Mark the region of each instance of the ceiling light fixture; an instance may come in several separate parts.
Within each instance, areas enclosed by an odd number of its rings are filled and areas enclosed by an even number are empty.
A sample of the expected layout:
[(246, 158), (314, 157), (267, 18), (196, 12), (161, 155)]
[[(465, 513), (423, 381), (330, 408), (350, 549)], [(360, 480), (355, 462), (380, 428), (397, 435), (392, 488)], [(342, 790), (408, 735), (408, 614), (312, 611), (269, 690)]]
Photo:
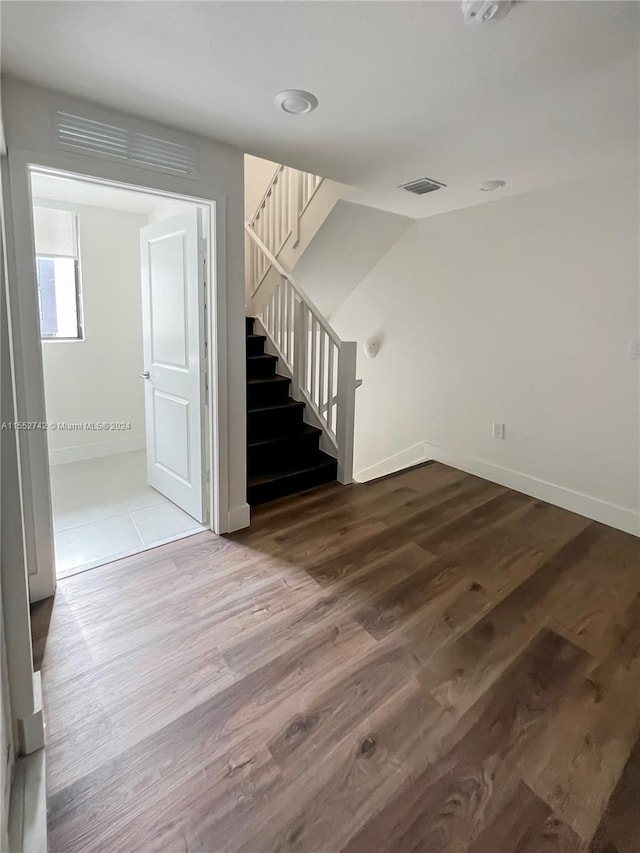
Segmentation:
[(483, 192), (489, 192), (497, 190), (505, 186), (506, 182), (503, 180), (491, 180), (483, 182), (480, 186), (480, 190)]
[(293, 89), (291, 90), (285, 90), (277, 94), (274, 100), (276, 105), (283, 111), (288, 114), (299, 115), (308, 113), (316, 109), (318, 105), (318, 100), (312, 93), (302, 90)]

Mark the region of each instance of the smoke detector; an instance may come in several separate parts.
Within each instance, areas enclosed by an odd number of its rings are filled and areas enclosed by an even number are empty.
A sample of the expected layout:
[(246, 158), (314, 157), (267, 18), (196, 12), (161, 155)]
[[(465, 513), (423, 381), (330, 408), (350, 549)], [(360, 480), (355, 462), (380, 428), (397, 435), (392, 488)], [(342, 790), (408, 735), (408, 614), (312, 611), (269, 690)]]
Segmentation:
[(470, 24), (478, 24), (503, 19), (509, 12), (513, 4), (513, 0), (462, 0), (462, 10), (465, 23)]

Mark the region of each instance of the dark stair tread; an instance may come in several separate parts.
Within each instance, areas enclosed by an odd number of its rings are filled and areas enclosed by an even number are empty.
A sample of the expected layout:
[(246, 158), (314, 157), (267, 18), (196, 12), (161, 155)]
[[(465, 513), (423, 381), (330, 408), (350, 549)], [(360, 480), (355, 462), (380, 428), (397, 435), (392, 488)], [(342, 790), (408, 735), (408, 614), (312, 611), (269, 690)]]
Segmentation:
[(301, 402), (288, 398), (287, 400), (262, 406), (248, 407), (248, 413), (251, 414), (259, 412), (264, 412), (272, 410), (287, 410), (297, 408), (304, 408), (305, 404)]
[(248, 445), (251, 448), (281, 441), (295, 439), (303, 436), (312, 435), (322, 435), (322, 430), (307, 424), (303, 423), (302, 428), (292, 433), (288, 433), (265, 438), (261, 438), (249, 440)]
[(247, 340), (258, 340), (265, 341), (265, 343), (267, 339), (265, 335), (263, 335), (252, 333), (246, 334)]
[(279, 357), (266, 353), (259, 353), (261, 354), (247, 355), (247, 361), (277, 361)]
[(289, 383), (292, 381), (288, 378), (277, 374), (272, 376), (249, 378), (247, 380), (247, 385), (255, 385), (276, 384)]
[(321, 451), (317, 451), (316, 458), (313, 462), (298, 463), (290, 466), (282, 467), (278, 470), (251, 476), (247, 479), (249, 488), (275, 482), (296, 475), (310, 473), (337, 466), (337, 460)]

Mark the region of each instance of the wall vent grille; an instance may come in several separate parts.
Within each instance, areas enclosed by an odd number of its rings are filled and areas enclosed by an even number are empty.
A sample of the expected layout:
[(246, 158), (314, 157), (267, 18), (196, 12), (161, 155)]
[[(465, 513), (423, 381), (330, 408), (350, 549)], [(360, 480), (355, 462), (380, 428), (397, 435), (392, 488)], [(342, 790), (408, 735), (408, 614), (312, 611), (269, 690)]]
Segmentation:
[(133, 164), (146, 168), (192, 177), (196, 176), (196, 156), (194, 148), (105, 123), (58, 111), (56, 119), (57, 143), (63, 147), (72, 149), (89, 155), (103, 157)]
[(426, 178), (421, 178), (402, 185), (398, 188), (400, 188), (417, 195), (423, 195), (437, 190), (446, 186), (445, 184)]

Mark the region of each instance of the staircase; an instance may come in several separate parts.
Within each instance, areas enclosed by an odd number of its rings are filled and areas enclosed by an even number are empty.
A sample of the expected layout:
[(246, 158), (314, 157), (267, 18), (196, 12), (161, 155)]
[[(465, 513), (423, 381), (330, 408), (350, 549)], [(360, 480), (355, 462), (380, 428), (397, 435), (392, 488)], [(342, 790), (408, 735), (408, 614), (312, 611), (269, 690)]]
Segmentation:
[(276, 373), (278, 358), (265, 352), (266, 336), (254, 334), (254, 318), (246, 318), (247, 389), (247, 472), (248, 478), (247, 501), (252, 506), (336, 480), (338, 464), (337, 459), (321, 451), (319, 446), (322, 430), (303, 422), (305, 403), (294, 400), (289, 394), (291, 379)]
[(254, 505), (332, 481), (347, 484), (353, 481), (355, 394), (360, 382), (356, 379), (357, 342), (342, 340), (290, 272), (296, 256), (302, 254), (345, 188), (319, 177), (279, 165), (252, 219), (246, 222), (246, 270), (248, 445), (248, 504)]

